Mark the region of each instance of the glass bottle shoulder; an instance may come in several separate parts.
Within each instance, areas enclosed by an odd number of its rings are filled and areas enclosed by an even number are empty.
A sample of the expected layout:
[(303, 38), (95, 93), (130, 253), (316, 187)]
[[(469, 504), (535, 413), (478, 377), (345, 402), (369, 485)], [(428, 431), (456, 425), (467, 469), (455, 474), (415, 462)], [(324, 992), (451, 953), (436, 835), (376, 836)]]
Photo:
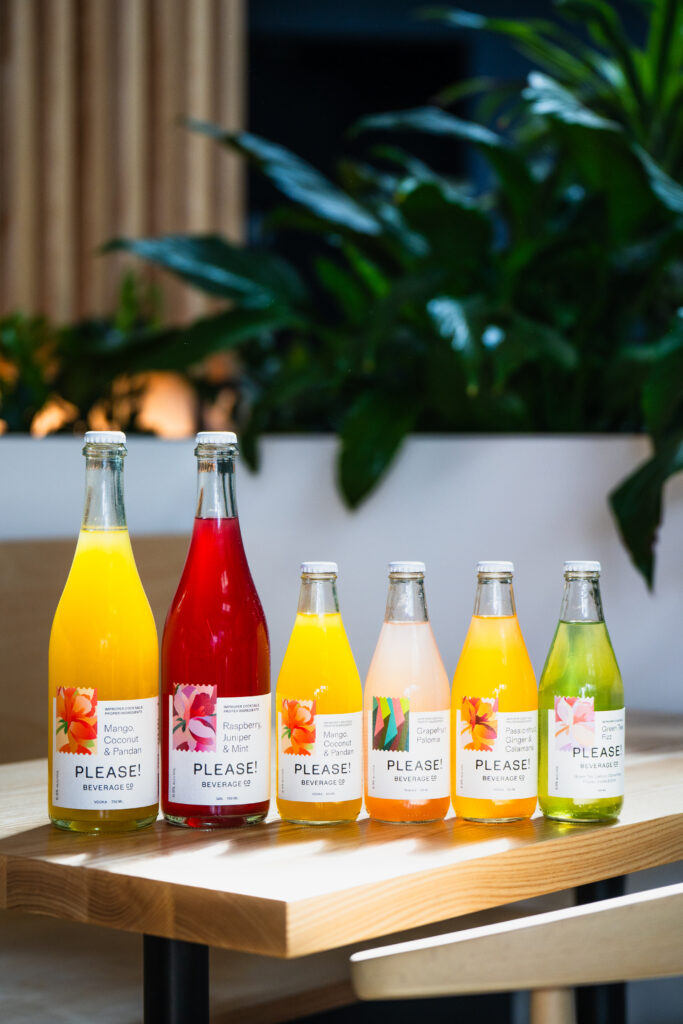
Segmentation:
[(367, 709), (371, 704), (372, 696), (405, 697), (410, 699), (415, 710), (440, 710), (450, 708), (450, 684), (429, 622), (384, 622), (366, 679), (364, 702)]
[(606, 708), (623, 706), (623, 683), (608, 631), (604, 622), (573, 622), (560, 620), (541, 677), (539, 688), (542, 701), (549, 702), (556, 696), (594, 697)]

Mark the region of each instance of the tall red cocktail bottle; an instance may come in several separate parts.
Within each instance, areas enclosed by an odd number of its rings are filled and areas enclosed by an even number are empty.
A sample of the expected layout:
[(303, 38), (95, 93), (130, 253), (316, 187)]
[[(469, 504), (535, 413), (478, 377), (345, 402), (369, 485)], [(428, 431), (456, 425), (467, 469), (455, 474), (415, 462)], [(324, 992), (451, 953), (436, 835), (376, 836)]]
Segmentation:
[(202, 432), (197, 435), (198, 485), (197, 511), (185, 568), (166, 619), (162, 645), (162, 810), (169, 823), (196, 828), (219, 828), (259, 822), (268, 812), (270, 789), (270, 650), (265, 617), (248, 566), (242, 542), (235, 495), (235, 463), (238, 452), (235, 434), (228, 432)]

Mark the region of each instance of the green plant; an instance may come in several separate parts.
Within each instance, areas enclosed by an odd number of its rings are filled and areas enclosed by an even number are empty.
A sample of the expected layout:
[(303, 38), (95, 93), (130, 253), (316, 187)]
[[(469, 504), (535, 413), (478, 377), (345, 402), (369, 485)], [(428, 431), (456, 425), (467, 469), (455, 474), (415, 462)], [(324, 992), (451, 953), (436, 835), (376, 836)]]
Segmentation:
[[(683, 303), (683, 188), (676, 182), (683, 169), (683, 11), (674, 0), (642, 2), (648, 38), (642, 48), (630, 43), (612, 6), (604, 0), (560, 0), (555, 6), (566, 22), (500, 20), (448, 8), (422, 12), (460, 30), (493, 31), (507, 36), (540, 67), (519, 90), (478, 81), (444, 90), (439, 105), (367, 117), (354, 131), (369, 140), (367, 160), (344, 159), (333, 182), (290, 151), (253, 135), (193, 121), (189, 125), (249, 160), (287, 200), (271, 216), (261, 246), (240, 247), (216, 236), (119, 239), (110, 247), (132, 251), (229, 304), (226, 310), (180, 331), (140, 339), (127, 353), (131, 368), (185, 368), (219, 349), (236, 349), (241, 365), (238, 415), (247, 459), (255, 465), (262, 431), (331, 430), (340, 434), (339, 483), (348, 504), (358, 505), (386, 471), (408, 431), (652, 431), (654, 457), (610, 497), (624, 540), (650, 585), (663, 480), (682, 466), (683, 412), (680, 371), (683, 347), (677, 310)], [(479, 189), (448, 172), (454, 145), (463, 143), (477, 150), (490, 169), (490, 182)], [(406, 139), (419, 132), (443, 141), (443, 166), (430, 167), (406, 151)], [(481, 121), (467, 120), (443, 108), (481, 91)], [(297, 262), (285, 257), (292, 235), (297, 241)], [(387, 132), (399, 132), (403, 148), (384, 142)]]

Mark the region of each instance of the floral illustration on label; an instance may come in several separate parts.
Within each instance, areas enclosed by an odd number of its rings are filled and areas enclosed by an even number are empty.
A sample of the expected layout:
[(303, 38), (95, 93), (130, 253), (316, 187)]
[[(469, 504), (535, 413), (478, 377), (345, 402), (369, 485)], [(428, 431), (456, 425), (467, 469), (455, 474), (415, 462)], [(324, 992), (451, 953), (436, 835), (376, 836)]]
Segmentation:
[(493, 745), (498, 735), (498, 699), (490, 700), (484, 700), (478, 697), (463, 697), (461, 710), (462, 724), (461, 734), (465, 737), (469, 736), (471, 742), (465, 743), (464, 750), (486, 751), (493, 752)]
[(570, 750), (574, 746), (588, 747), (593, 745), (595, 734), (595, 722), (594, 697), (586, 698), (555, 696), (554, 700), (555, 708), (555, 745), (557, 750)]
[(372, 747), (376, 750), (400, 751), (405, 752), (409, 750), (409, 698), (387, 697), (373, 697), (372, 723), (373, 733)]
[(281, 753), (292, 755), (312, 755), (315, 743), (316, 735), (315, 717), (316, 713), (316, 700), (294, 700), (282, 699), (281, 714), (281, 720), (282, 730), (280, 738), (281, 742)]
[(56, 749), (61, 753), (93, 755), (97, 752), (97, 688), (67, 687), (59, 686), (56, 695)]
[(179, 751), (216, 752), (216, 718), (217, 686), (207, 685), (177, 684), (175, 688), (173, 698), (173, 748)]

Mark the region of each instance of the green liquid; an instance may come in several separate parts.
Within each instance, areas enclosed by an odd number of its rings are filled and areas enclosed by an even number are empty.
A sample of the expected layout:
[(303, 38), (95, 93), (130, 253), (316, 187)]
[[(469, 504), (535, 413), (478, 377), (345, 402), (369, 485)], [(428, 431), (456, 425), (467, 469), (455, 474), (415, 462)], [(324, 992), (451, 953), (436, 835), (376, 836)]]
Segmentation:
[(623, 805), (623, 796), (591, 800), (575, 800), (567, 796), (549, 796), (548, 775), (548, 710), (554, 710), (556, 696), (594, 698), (594, 712), (619, 710), (624, 707), (623, 684), (605, 622), (574, 622), (560, 621), (539, 683), (539, 780), (538, 793), (540, 806), (545, 816), (565, 821), (595, 821), (616, 819)]

